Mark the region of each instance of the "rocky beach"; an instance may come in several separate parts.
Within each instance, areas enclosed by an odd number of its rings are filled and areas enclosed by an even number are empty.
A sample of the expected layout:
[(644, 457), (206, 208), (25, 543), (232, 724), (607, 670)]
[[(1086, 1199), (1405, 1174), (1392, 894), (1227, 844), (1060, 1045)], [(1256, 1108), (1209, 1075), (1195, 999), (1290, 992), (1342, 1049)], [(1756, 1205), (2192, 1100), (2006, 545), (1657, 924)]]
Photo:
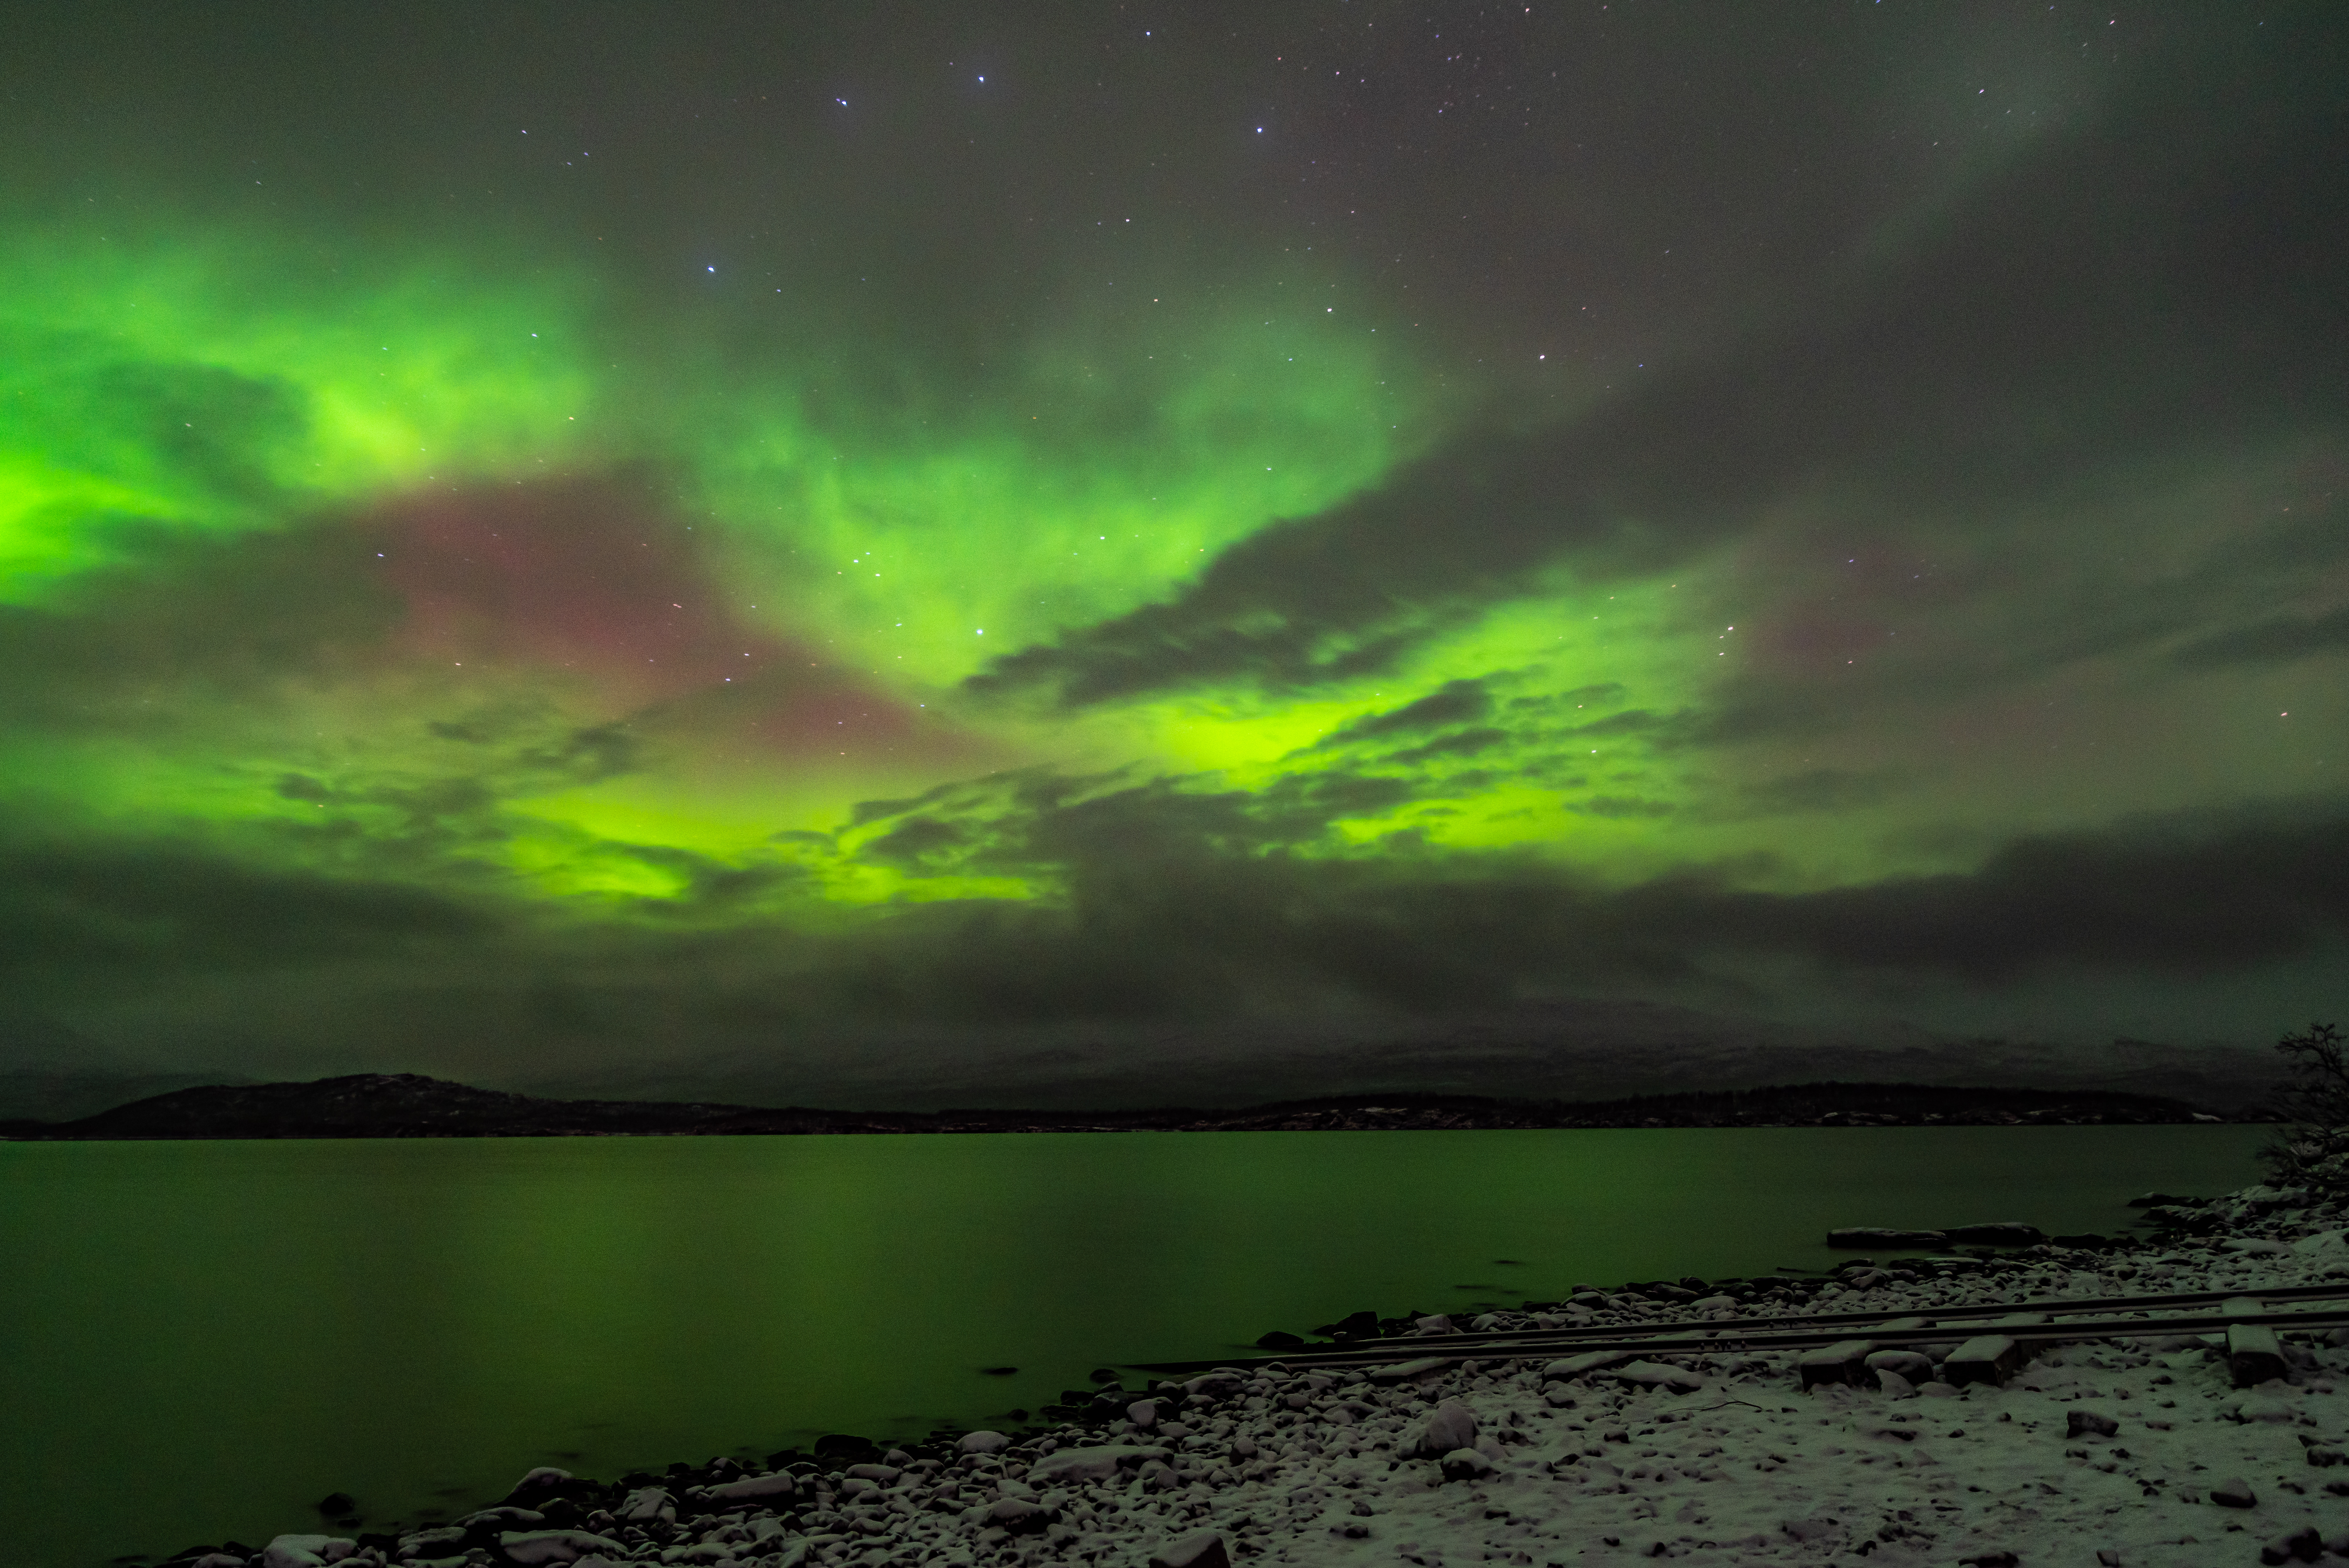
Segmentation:
[[(1152, 1375), (1109, 1369), (1019, 1430), (943, 1432), (900, 1448), (839, 1434), (750, 1465), (729, 1458), (597, 1481), (542, 1469), (478, 1511), (393, 1533), (332, 1529), (348, 1497), (323, 1500), (328, 1524), (181, 1551), (175, 1568), (454, 1568), (472, 1564), (917, 1565), (968, 1568), (1069, 1563), (1195, 1568), (1241, 1561), (1305, 1564), (1559, 1563), (1671, 1557), (1694, 1563), (2177, 1565), (2349, 1560), (2349, 1334), (2316, 1288), (2349, 1284), (2349, 1214), (2302, 1191), (2256, 1187), (2216, 1199), (2145, 1200), (2149, 1232), (1847, 1260), (1830, 1273), (1634, 1282), (1469, 1320), (1355, 1317), (1329, 1325), (1326, 1341), (1208, 1368)], [(2113, 1334), (2120, 1320), (2161, 1321), (2197, 1313), (2196, 1332)], [(1490, 1343), (1511, 1331), (1583, 1336), (1545, 1347)], [(2237, 1322), (2305, 1310), (2310, 1327)], [(1808, 1325), (1826, 1346), (1766, 1342)]]

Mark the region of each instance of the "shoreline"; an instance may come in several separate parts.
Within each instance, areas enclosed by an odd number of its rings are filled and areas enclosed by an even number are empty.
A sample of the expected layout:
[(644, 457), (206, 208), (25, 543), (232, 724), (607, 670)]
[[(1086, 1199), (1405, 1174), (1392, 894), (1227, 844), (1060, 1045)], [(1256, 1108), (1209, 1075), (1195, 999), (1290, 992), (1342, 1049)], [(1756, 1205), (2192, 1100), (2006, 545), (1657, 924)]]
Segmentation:
[(415, 1075), (356, 1075), (311, 1082), (196, 1086), (154, 1096), (67, 1122), (0, 1121), (0, 1142), (344, 1137), (795, 1136), (1245, 1131), (1387, 1131), (1880, 1127), (2266, 1125), (2274, 1116), (2256, 1106), (2225, 1115), (2165, 1096), (2111, 1091), (1861, 1082), (1831, 1082), (1640, 1096), (1597, 1101), (1520, 1100), (1429, 1093), (1331, 1096), (1233, 1109), (1169, 1106), (1128, 1110), (952, 1109), (931, 1112), (858, 1112), (686, 1102), (562, 1100), (504, 1093)]
[[(2328, 1540), (2349, 1558), (2349, 1480), (2330, 1476), (2349, 1434), (2346, 1332), (2282, 1337), (2282, 1377), (2237, 1388), (2223, 1349), (2193, 1334), (2147, 1341), (2066, 1338), (2052, 1325), (2001, 1387), (1940, 1382), (1951, 1343), (1878, 1355), (1873, 1386), (1800, 1386), (1798, 1352), (1678, 1352), (1653, 1358), (1442, 1356), (1446, 1324), (1432, 1320), (1393, 1345), (1396, 1362), (1378, 1371), (1240, 1366), (1179, 1379), (1133, 1376), (1021, 1431), (951, 1433), (885, 1451), (847, 1436), (771, 1455), (761, 1470), (724, 1459), (599, 1483), (538, 1469), (492, 1509), (398, 1536), (289, 1532), (265, 1546), (165, 1560), (194, 1568), (311, 1568), (311, 1564), (693, 1563), (763, 1568), (896, 1563), (966, 1568), (1067, 1563), (1207, 1568), (1218, 1561), (1322, 1564), (1568, 1563), (1661, 1555), (1703, 1563), (1828, 1562), (2179, 1563), (2305, 1560)], [(2343, 1207), (2257, 1186), (2206, 1203), (2154, 1207), (2155, 1238), (1975, 1255), (1847, 1261), (1829, 1275), (1648, 1282), (1490, 1314), (1457, 1327), (1640, 1326), (1702, 1316), (1728, 1327), (1816, 1312), (1930, 1318), (1934, 1306), (2287, 1287), (2349, 1279)]]

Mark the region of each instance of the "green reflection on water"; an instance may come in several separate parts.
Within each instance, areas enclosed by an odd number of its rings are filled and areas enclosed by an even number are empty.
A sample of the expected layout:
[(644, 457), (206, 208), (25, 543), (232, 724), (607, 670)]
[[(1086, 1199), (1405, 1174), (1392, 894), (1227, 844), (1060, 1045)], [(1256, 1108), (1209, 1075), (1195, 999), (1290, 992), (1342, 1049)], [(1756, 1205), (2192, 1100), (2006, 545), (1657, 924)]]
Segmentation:
[(1574, 1282), (1746, 1273), (1831, 1261), (1819, 1240), (1828, 1226), (2025, 1220), (2054, 1231), (2116, 1228), (2137, 1191), (2217, 1191), (2253, 1181), (2263, 1127), (1678, 1130), (0, 1145), (1, 1469), (26, 1568), (83, 1568), (118, 1554), (308, 1527), (312, 1501), (337, 1489), (359, 1497), (370, 1527), (488, 1501), (535, 1463), (605, 1476), (721, 1452), (761, 1453), (832, 1429), (904, 1437), (1040, 1405), (1102, 1362), (1217, 1355), (1276, 1326), (1301, 1331), (1361, 1306), (1385, 1313), (1555, 1298)]

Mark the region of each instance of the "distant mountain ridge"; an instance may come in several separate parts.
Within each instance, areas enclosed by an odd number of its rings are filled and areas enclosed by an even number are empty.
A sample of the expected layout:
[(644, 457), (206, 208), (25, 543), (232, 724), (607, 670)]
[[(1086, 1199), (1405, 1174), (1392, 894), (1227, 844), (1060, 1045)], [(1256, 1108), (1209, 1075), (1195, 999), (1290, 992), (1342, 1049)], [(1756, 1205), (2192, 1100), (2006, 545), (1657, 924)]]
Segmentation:
[(410, 1074), (368, 1074), (298, 1083), (212, 1085), (181, 1088), (68, 1121), (0, 1122), (0, 1137), (24, 1140), (778, 1135), (1157, 1130), (1205, 1131), (1690, 1127), (2173, 1124), (2269, 1119), (2257, 1111), (2220, 1116), (2180, 1100), (2127, 1092), (1832, 1083), (1654, 1096), (1588, 1103), (1520, 1101), (1433, 1094), (1355, 1095), (1283, 1102), (1236, 1111), (1175, 1107), (1105, 1112), (974, 1109), (929, 1112), (857, 1112), (700, 1103), (551, 1099), (489, 1089)]

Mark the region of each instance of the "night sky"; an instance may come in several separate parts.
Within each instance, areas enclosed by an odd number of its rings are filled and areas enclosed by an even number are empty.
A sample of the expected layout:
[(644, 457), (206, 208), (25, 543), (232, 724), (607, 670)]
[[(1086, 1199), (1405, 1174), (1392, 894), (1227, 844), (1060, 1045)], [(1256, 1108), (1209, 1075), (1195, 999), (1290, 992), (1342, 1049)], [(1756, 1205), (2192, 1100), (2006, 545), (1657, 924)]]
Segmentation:
[(1671, 1033), (1818, 1042), (2266, 1043), (2349, 998), (2349, 12), (2338, 5), (1731, 0), (1452, 5), (75, 4), (12, 6), (0, 116), (0, 1030), (114, 1059), (275, 1075), (409, 1069), (500, 1084), (690, 1083), (712, 1063), (800, 1099), (1130, 1093), (1212, 1062), (1216, 1091), (1473, 1082), (1444, 1042), (1536, 1038), (1570, 1055)]

